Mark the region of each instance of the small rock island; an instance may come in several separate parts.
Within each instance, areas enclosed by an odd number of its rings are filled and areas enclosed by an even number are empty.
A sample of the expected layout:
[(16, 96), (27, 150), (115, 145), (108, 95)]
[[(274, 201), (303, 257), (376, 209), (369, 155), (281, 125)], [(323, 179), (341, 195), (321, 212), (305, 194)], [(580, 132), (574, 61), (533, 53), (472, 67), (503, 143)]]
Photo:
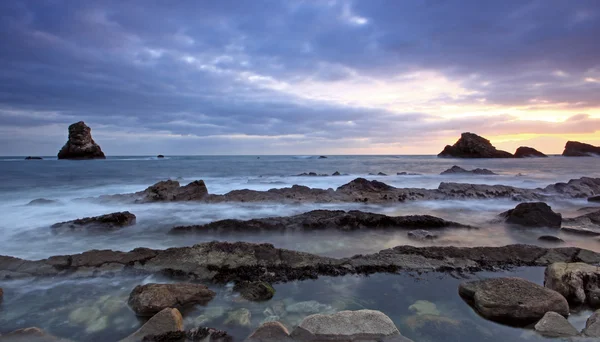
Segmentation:
[(70, 159), (74, 160), (91, 159), (105, 159), (105, 156), (99, 145), (93, 140), (91, 133), (91, 128), (86, 125), (82, 120), (78, 122), (70, 125), (68, 129), (69, 133), (68, 141), (62, 148), (57, 155), (58, 159)]

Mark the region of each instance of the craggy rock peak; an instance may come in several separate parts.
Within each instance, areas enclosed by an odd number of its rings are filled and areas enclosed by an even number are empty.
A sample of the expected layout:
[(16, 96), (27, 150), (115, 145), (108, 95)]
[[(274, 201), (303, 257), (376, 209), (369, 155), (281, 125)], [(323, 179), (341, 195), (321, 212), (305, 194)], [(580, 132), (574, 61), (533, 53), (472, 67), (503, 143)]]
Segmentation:
[(562, 154), (563, 156), (572, 157), (583, 157), (595, 155), (600, 155), (600, 148), (589, 144), (582, 143), (574, 141), (568, 141), (565, 146), (565, 148)]
[(514, 155), (515, 158), (524, 158), (543, 157), (548, 157), (545, 154), (535, 149), (534, 148), (521, 146), (521, 147), (517, 148), (517, 149)]
[(334, 229), (346, 231), (365, 229), (408, 229), (423, 228), (432, 229), (452, 227), (463, 228), (471, 228), (459, 223), (448, 221), (430, 215), (414, 215), (393, 217), (384, 215), (353, 210), (348, 212), (341, 210), (315, 210), (298, 215), (283, 217), (274, 217), (254, 219), (244, 221), (233, 219), (221, 220), (202, 225), (184, 226), (175, 227), (169, 232), (174, 234), (190, 232), (203, 233), (215, 233), (271, 231), (302, 230), (310, 231), (315, 230)]
[(532, 202), (528, 203), (520, 203), (514, 208), (499, 215), (504, 218), (507, 223), (530, 227), (539, 227), (560, 228), (562, 223), (562, 215), (554, 212), (546, 203), (540, 202)]
[(556, 248), (552, 249), (525, 245), (512, 245), (501, 247), (480, 247), (470, 248), (448, 247), (425, 247), (401, 246), (371, 254), (339, 259), (320, 256), (307, 253), (275, 248), (272, 244), (210, 242), (188, 247), (172, 248), (161, 250), (138, 248), (128, 252), (105, 250), (93, 250), (79, 254), (53, 257), (44, 260), (32, 261), (6, 256), (0, 256), (0, 279), (20, 278), (34, 276), (58, 276), (81, 277), (106, 276), (129, 272), (139, 274), (161, 274), (178, 277), (186, 276), (197, 280), (224, 283), (232, 281), (264, 281), (270, 283), (309, 279), (314, 279), (320, 276), (337, 276), (349, 274), (367, 274), (381, 272), (396, 272), (402, 270), (427, 271), (447, 271), (470, 272), (503, 269), (515, 266), (547, 266), (556, 262), (584, 262), (592, 264), (600, 262), (600, 254), (577, 248)]
[(510, 153), (505, 151), (497, 150), (490, 142), (490, 141), (482, 137), (472, 133), (467, 132), (462, 134), (461, 137), (453, 146), (447, 145), (437, 157), (463, 158), (511, 158), (514, 156)]
[(50, 227), (55, 231), (65, 231), (88, 230), (97, 230), (102, 231), (119, 229), (123, 227), (134, 225), (136, 222), (136, 216), (128, 211), (119, 212), (93, 217), (88, 217), (54, 224)]
[(91, 128), (86, 125), (82, 120), (69, 126), (69, 136), (67, 142), (58, 153), (58, 159), (105, 159), (105, 156), (99, 145), (96, 144), (91, 135)]
[(478, 168), (471, 170), (467, 170), (458, 166), (454, 165), (449, 169), (442, 172), (441, 175), (454, 174), (467, 174), (488, 175), (495, 175), (497, 174), (491, 171), (492, 170)]

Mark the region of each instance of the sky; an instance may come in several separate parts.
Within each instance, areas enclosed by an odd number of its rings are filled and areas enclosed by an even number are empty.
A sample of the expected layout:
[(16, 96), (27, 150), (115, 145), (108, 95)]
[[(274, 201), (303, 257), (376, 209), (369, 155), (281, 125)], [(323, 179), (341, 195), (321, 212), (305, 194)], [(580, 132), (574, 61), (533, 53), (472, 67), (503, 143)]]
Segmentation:
[(436, 154), (459, 138), (461, 132), (473, 132), (490, 139), (496, 147), (513, 152), (519, 146), (532, 146), (546, 153), (561, 153), (567, 139), (600, 145), (600, 0), (515, 0), (493, 1), (469, 0), (285, 0), (183, 0), (175, 1), (153, 0), (18, 0), (0, 2), (0, 155), (55, 155), (66, 141), (68, 124), (82, 120), (92, 128), (93, 137), (107, 155), (304, 154)]

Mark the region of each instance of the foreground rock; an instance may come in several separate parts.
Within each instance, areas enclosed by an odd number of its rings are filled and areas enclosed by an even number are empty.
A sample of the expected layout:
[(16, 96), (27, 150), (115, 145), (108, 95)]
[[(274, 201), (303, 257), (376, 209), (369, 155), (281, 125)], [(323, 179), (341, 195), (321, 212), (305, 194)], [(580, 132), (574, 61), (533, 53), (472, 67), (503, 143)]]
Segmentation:
[(160, 334), (152, 335), (146, 335), (141, 342), (186, 342), (191, 341), (214, 342), (234, 342), (233, 338), (225, 332), (220, 330), (209, 328), (202, 327), (183, 331), (171, 331)]
[(580, 262), (574, 263), (557, 262), (546, 268), (545, 275), (544, 285), (548, 288), (558, 292), (566, 298), (568, 302), (575, 306), (586, 304), (594, 308), (600, 308), (600, 269), (599, 267)]
[(519, 225), (529, 227), (539, 227), (560, 228), (562, 223), (562, 218), (561, 214), (555, 213), (546, 203), (540, 202), (534, 202), (530, 203), (520, 203), (514, 208), (499, 215), (504, 218), (506, 223)]
[(306, 317), (302, 322), (291, 334), (292, 340), (297, 341), (381, 341), (411, 341), (401, 335), (399, 331), (389, 317), (379, 311), (367, 310), (360, 310), (358, 311), (343, 311), (330, 315), (325, 315), (317, 314)]
[(138, 330), (120, 342), (138, 342), (143, 340), (145, 336), (154, 335), (158, 335), (171, 332), (183, 331), (183, 319), (181, 314), (177, 309), (171, 308), (165, 308), (153, 316)]
[(27, 328), (19, 329), (4, 335), (0, 335), (0, 341), (3, 342), (70, 342), (67, 340), (58, 338), (47, 333), (41, 329), (36, 327), (31, 327)]
[(92, 138), (91, 132), (91, 128), (86, 125), (82, 120), (69, 126), (69, 136), (67, 142), (58, 153), (58, 159), (105, 159), (105, 156), (100, 147)]
[(452, 146), (448, 145), (443, 150), (437, 157), (468, 158), (511, 158), (514, 156), (510, 153), (505, 151), (497, 150), (490, 142), (490, 141), (482, 137), (472, 133), (467, 132), (461, 134), (461, 138)]
[(595, 312), (587, 319), (585, 328), (582, 332), (582, 335), (588, 337), (595, 337), (600, 338), (600, 310), (599, 310)]
[(252, 333), (244, 342), (293, 342), (287, 329), (287, 328), (278, 322), (268, 322), (263, 324)]
[(575, 336), (579, 335), (579, 331), (569, 323), (567, 319), (561, 315), (555, 312), (547, 312), (543, 317), (534, 327), (537, 332), (544, 336), (553, 338), (562, 337), (568, 337)]
[(137, 315), (144, 316), (150, 316), (166, 308), (180, 308), (195, 304), (205, 304), (212, 300), (216, 294), (204, 285), (187, 283), (177, 283), (175, 284), (149, 284), (136, 286), (130, 294), (128, 302), (130, 306)]
[(253, 219), (244, 221), (240, 220), (230, 219), (215, 221), (204, 225), (182, 226), (173, 228), (169, 233), (178, 234), (191, 232), (200, 233), (256, 232), (265, 231), (277, 231), (294, 230), (307, 231), (333, 229), (347, 231), (366, 229), (410, 229), (419, 228), (436, 229), (452, 227), (463, 228), (469, 228), (469, 226), (427, 215), (414, 215), (393, 217), (384, 215), (353, 210), (348, 212), (341, 210), (315, 210), (302, 214), (285, 217), (276, 217)]
[(136, 223), (136, 216), (128, 211), (120, 212), (103, 215), (95, 217), (88, 217), (54, 224), (50, 227), (55, 231), (69, 231), (92, 230), (97, 230), (101, 231), (114, 230), (133, 225)]
[(514, 155), (515, 158), (531, 158), (548, 157), (545, 154), (535, 149), (534, 148), (521, 146), (522, 147), (517, 148), (517, 149)]
[(563, 156), (572, 157), (583, 157), (596, 155), (600, 155), (600, 148), (589, 144), (582, 143), (574, 141), (568, 141), (565, 146), (565, 148), (562, 154)]
[(270, 284), (260, 281), (250, 282), (242, 282), (236, 283), (233, 289), (235, 291), (240, 292), (241, 296), (246, 299), (252, 301), (265, 301), (270, 299), (275, 295), (275, 290)]
[(456, 174), (466, 174), (487, 175), (498, 175), (490, 170), (478, 168), (471, 170), (467, 170), (458, 166), (455, 165), (449, 169), (442, 172), (441, 175)]
[(520, 278), (512, 278), (496, 278), (462, 283), (459, 287), (459, 294), (469, 302), (477, 312), (487, 319), (513, 325), (524, 326), (539, 321), (547, 312), (552, 311), (564, 316), (569, 316), (569, 306), (566, 299), (560, 293)]
[(587, 250), (572, 247), (558, 248), (547, 248), (525, 245), (512, 245), (501, 247), (424, 247), (400, 246), (375, 253), (338, 259), (283, 249), (279, 249), (270, 244), (211, 242), (188, 247), (172, 248), (161, 250), (138, 248), (128, 252), (104, 250), (94, 250), (78, 254), (52, 257), (42, 260), (30, 261), (8, 256), (0, 256), (0, 279), (12, 279), (28, 277), (54, 277), (67, 276), (73, 278), (105, 276), (113, 276), (119, 274), (160, 274), (179, 278), (186, 276), (199, 281), (222, 283), (244, 281), (262, 281), (273, 283), (297, 280), (314, 279), (320, 276), (338, 276), (350, 274), (369, 274), (381, 272), (415, 271), (470, 272), (505, 269), (517, 266), (546, 266), (558, 262), (573, 262), (600, 263), (600, 254)]

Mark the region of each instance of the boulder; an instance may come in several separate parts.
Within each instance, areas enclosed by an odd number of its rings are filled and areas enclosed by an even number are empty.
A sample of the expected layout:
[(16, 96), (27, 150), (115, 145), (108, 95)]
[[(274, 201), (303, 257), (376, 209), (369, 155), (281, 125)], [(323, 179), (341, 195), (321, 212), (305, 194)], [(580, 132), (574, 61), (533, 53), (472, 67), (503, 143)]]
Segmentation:
[(82, 120), (69, 126), (69, 135), (67, 143), (62, 148), (57, 155), (59, 159), (105, 159), (105, 156), (100, 147), (92, 138), (91, 132), (91, 128), (86, 125)]
[(181, 187), (179, 182), (174, 180), (168, 180), (159, 182), (149, 187), (143, 191), (133, 194), (133, 196), (137, 198), (136, 202), (140, 203), (157, 202), (184, 201), (192, 201), (204, 199), (208, 194), (208, 190), (203, 180), (197, 180)]
[(216, 294), (204, 285), (187, 283), (162, 284), (150, 283), (152, 284), (140, 285), (135, 287), (130, 294), (128, 302), (130, 306), (137, 315), (142, 316), (150, 316), (166, 308), (180, 308), (195, 304), (205, 304), (212, 300)]
[(540, 202), (531, 202), (527, 203), (520, 203), (515, 208), (500, 214), (500, 217), (504, 218), (506, 223), (530, 227), (539, 227), (560, 228), (562, 223), (562, 218), (561, 214), (555, 213), (546, 203)]
[(156, 156), (158, 157), (157, 158), (161, 159), (165, 157), (164, 155), (160, 154)]
[(454, 174), (467, 174), (488, 175), (498, 175), (490, 170), (478, 168), (471, 170), (467, 170), (458, 166), (454, 165), (449, 169), (442, 172), (441, 175)]
[(211, 328), (201, 327), (184, 331), (173, 331), (152, 335), (146, 335), (142, 340), (142, 342), (189, 342), (193, 341), (214, 342), (233, 342), (233, 337), (227, 334), (227, 332)]
[(589, 144), (573, 141), (568, 141), (565, 146), (565, 148), (562, 154), (563, 156), (572, 157), (583, 157), (595, 155), (600, 155), (600, 148)]
[(136, 216), (128, 211), (123, 212), (119, 212), (93, 217), (88, 217), (54, 224), (50, 227), (55, 231), (96, 230), (102, 231), (119, 229), (123, 227), (134, 225), (136, 222)]
[(40, 160), (44, 159), (41, 157), (33, 156), (29, 156), (24, 159), (26, 160)]
[(548, 157), (545, 154), (535, 149), (534, 148), (521, 146), (516, 151), (514, 155), (515, 158), (525, 158), (544, 157)]
[(287, 328), (280, 323), (275, 321), (276, 322), (268, 322), (263, 324), (252, 333), (244, 342), (293, 342), (287, 329)]
[(490, 141), (482, 137), (472, 133), (467, 132), (462, 134), (461, 137), (453, 146), (447, 145), (442, 152), (438, 154), (438, 157), (463, 158), (511, 158), (514, 156), (510, 153), (505, 151), (497, 150), (490, 142)]
[(587, 319), (585, 328), (582, 332), (582, 335), (588, 337), (593, 337), (600, 338), (600, 310), (596, 311)]
[(135, 342), (142, 341), (145, 336), (154, 335), (159, 335), (171, 332), (183, 331), (183, 319), (181, 314), (177, 309), (171, 308), (164, 308), (149, 319), (142, 327), (132, 334), (121, 341), (122, 342)]
[(576, 306), (586, 304), (594, 308), (600, 307), (600, 269), (599, 267), (580, 262), (574, 263), (557, 262), (547, 267), (545, 271), (545, 276), (544, 285), (548, 288), (558, 292), (566, 298), (569, 303)]
[(600, 195), (595, 195), (597, 196), (592, 196), (588, 198), (588, 202), (600, 202)]
[(317, 314), (306, 317), (293, 331), (291, 335), (294, 341), (317, 341), (321, 342), (328, 341), (411, 341), (402, 336), (390, 318), (381, 312), (372, 310), (360, 310), (358, 311), (342, 311), (334, 314), (328, 315)]
[(561, 315), (555, 312), (547, 312), (538, 323), (535, 324), (534, 329), (543, 336), (552, 338), (577, 336), (579, 333), (579, 331), (569, 323), (567, 319)]
[(419, 230), (414, 230), (410, 231), (407, 233), (408, 237), (417, 240), (430, 240), (435, 239), (439, 236), (426, 230), (418, 229)]
[(541, 241), (553, 243), (564, 243), (564, 240), (558, 237), (550, 235), (543, 235), (539, 237), (538, 236), (538, 241)]
[(232, 290), (240, 292), (241, 296), (246, 299), (252, 301), (265, 301), (271, 299), (275, 293), (275, 289), (269, 284), (265, 282), (261, 281), (249, 282), (250, 281), (237, 282)]
[(550, 289), (520, 278), (506, 277), (508, 278), (495, 278), (462, 283), (459, 287), (459, 293), (479, 314), (488, 319), (499, 322), (519, 326), (524, 326), (538, 321), (549, 311), (553, 311), (564, 316), (569, 316), (569, 306), (566, 299), (559, 293)]

